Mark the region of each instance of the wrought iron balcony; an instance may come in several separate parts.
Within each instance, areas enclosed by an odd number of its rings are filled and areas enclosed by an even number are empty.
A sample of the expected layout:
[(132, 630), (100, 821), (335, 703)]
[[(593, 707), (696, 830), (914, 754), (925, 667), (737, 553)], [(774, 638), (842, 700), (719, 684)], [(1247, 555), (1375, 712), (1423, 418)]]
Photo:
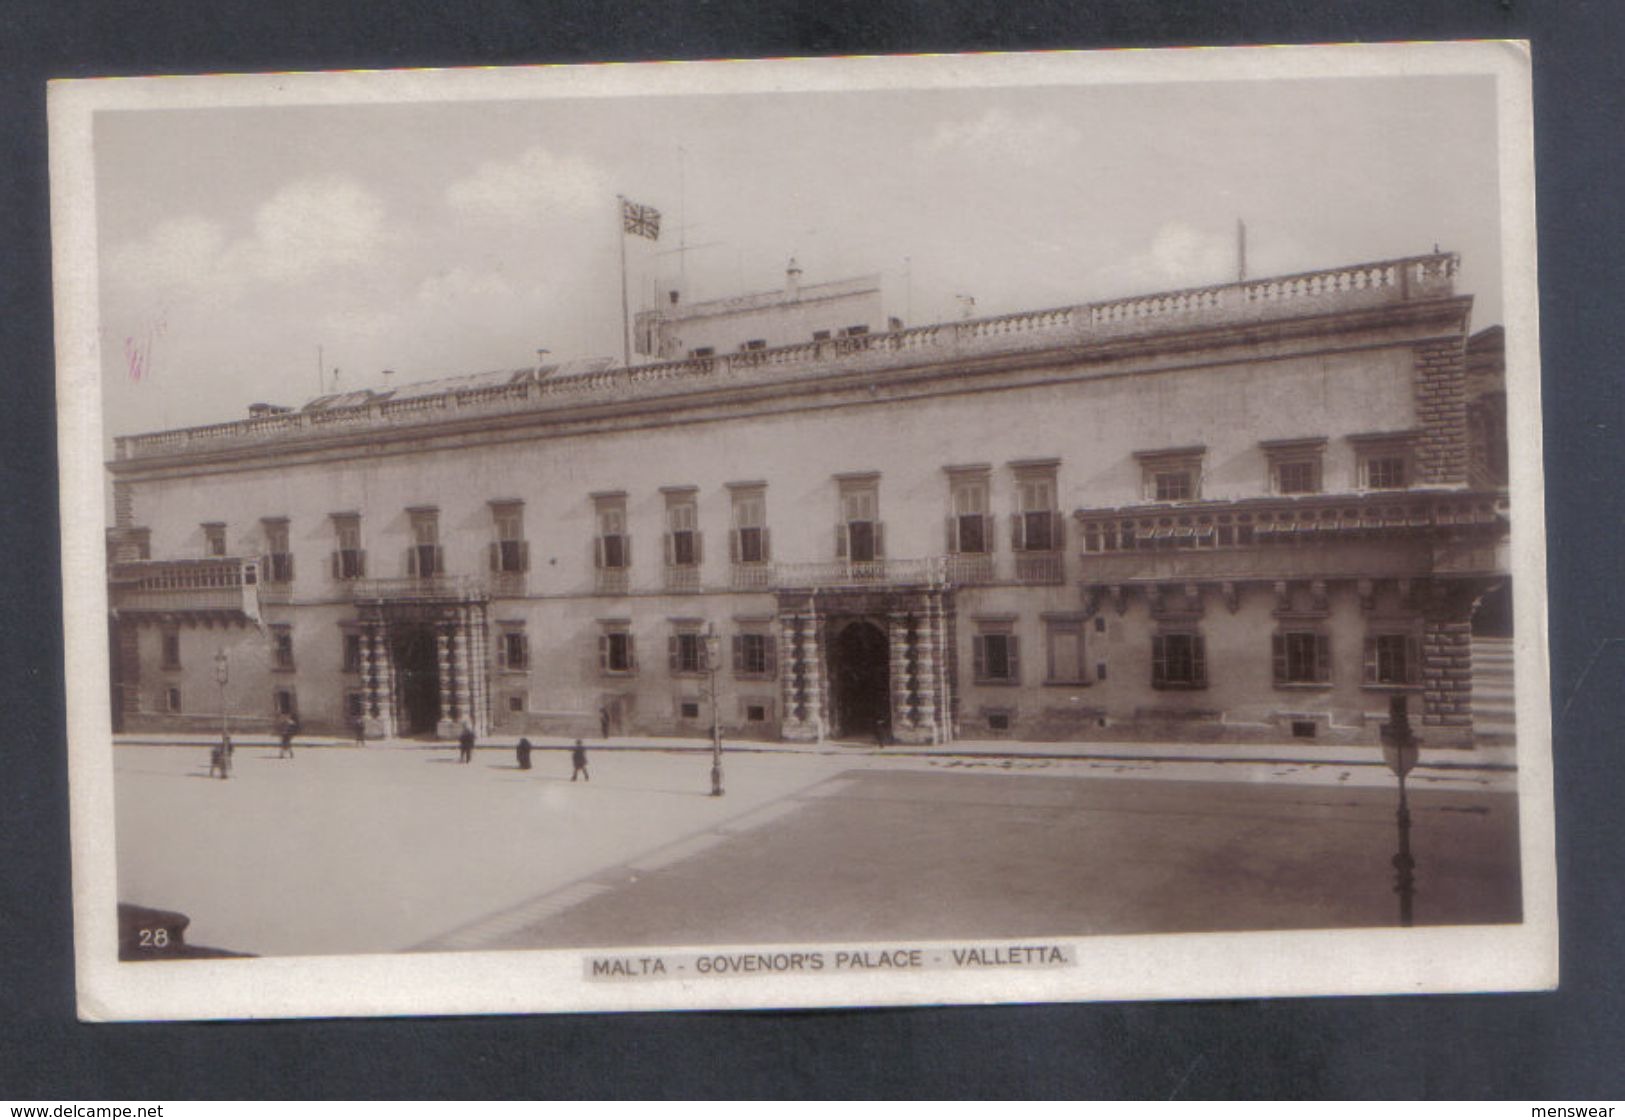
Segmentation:
[(475, 600), (487, 598), (490, 592), (484, 578), (467, 575), (436, 575), (434, 576), (352, 580), (347, 585), (353, 599), (360, 601), (422, 601)]

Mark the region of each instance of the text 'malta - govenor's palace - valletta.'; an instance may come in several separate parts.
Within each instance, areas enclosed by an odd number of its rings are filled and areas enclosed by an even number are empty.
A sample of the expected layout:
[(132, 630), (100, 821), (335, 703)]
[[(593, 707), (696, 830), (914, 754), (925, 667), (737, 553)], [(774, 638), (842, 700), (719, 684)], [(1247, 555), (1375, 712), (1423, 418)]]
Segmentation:
[(326, 395), (296, 408), (257, 404), (240, 420), (115, 440), (109, 590), (114, 726), (127, 731), (217, 730), (224, 705), (235, 726), (262, 729), (293, 713), (305, 731), (371, 739), (456, 735), (465, 721), (481, 734), (707, 736), (714, 716), (729, 738), (929, 744), (988, 738), (1374, 741), (1397, 693), (1431, 746), (1472, 744), (1474, 619), (1508, 593), (1508, 519), (1502, 329), (1470, 330), (1471, 295), (1456, 292), (1457, 256), (1440, 253), (1023, 313), (910, 327), (890, 316), (878, 276), (807, 284), (792, 261), (783, 289), (700, 303), (670, 299), (635, 316), (636, 362), (569, 362)]

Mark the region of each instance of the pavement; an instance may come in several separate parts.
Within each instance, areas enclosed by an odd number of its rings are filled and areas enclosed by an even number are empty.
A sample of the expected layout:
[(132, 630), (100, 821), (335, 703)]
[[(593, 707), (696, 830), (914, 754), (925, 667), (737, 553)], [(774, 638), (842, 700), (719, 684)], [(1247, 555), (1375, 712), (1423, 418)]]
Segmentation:
[[(509, 747), (484, 747), (462, 766), (452, 744), (368, 745), (300, 738), (294, 759), (279, 759), (273, 741), (240, 736), (231, 780), (207, 777), (207, 735), (155, 744), (131, 735), (115, 751), (119, 901), (189, 914), (188, 941), (237, 952), (299, 954), (675, 941), (845, 928), (857, 934), (926, 930), (946, 912), (957, 917), (943, 936), (970, 936), (983, 914), (1064, 931), (1216, 928), (1214, 921), (1265, 923), (1257, 928), (1384, 923), (1389, 915), (1394, 783), (1375, 748), (1326, 747), (1319, 758), (1294, 745), (954, 744), (948, 750), (727, 743), (725, 797), (711, 798), (706, 744), (632, 739), (589, 745), (592, 781), (572, 783), (565, 739), (541, 741), (531, 772), (519, 770)], [(1459, 920), (1510, 920), (1517, 913), (1514, 772), (1486, 751), (1425, 753), (1411, 781), (1420, 856), (1457, 900), (1432, 912)], [(1333, 904), (1362, 875), (1361, 903)]]

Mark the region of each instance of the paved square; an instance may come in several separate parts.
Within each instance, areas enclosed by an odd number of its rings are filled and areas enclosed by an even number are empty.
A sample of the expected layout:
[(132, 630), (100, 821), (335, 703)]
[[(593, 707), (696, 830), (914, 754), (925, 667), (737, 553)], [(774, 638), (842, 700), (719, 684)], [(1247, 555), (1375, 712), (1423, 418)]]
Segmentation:
[[(541, 750), (527, 773), (505, 751), (483, 750), (465, 767), (450, 749), (305, 749), (289, 762), (269, 748), (240, 748), (231, 781), (208, 780), (203, 748), (136, 747), (117, 752), (120, 900), (189, 914), (189, 943), (263, 954), (911, 939), (1393, 925), (1394, 784), (1374, 768), (1301, 774), (1285, 766), (1206, 766), (1203, 780), (1143, 780), (1147, 767), (1041, 760), (965, 765), (962, 760), (779, 753), (730, 755), (727, 797), (711, 799), (705, 753), (594, 750), (591, 783), (570, 783), (567, 753)], [(1463, 785), (1412, 792), (1419, 924), (1519, 921), (1516, 802), (1512, 794)]]

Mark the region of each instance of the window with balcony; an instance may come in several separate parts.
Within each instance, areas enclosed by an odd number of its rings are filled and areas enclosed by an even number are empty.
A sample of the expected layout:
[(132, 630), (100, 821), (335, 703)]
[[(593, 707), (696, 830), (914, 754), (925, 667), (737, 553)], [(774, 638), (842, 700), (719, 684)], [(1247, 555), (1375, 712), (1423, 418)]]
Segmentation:
[(1331, 675), (1331, 661), (1329, 635), (1323, 632), (1311, 630), (1289, 630), (1272, 635), (1273, 678), (1276, 685), (1311, 685), (1329, 683)]
[(743, 631), (734, 635), (732, 641), (732, 662), (734, 675), (739, 678), (750, 679), (759, 679), (773, 676), (776, 668), (775, 647), (771, 634), (765, 629)]
[(1012, 516), (1012, 547), (1018, 552), (1048, 552), (1060, 549), (1062, 523), (1056, 504), (1056, 484), (1055, 471), (1053, 467), (1044, 470), (1032, 471), (1018, 471), (1016, 482), (1017, 510)]
[(766, 573), (761, 569), (771, 558), (770, 541), (765, 512), (766, 492), (765, 483), (729, 483), (732, 508), (732, 525), (729, 542), (730, 560), (734, 566), (734, 582), (737, 587), (766, 586)]
[(266, 547), (266, 552), (262, 567), (265, 582), (272, 584), (286, 584), (292, 582), (294, 570), (293, 557), (290, 548), (289, 522), (287, 518), (266, 518), (261, 521)]
[(434, 507), (419, 507), (408, 510), (413, 542), (407, 553), (406, 575), (424, 579), (444, 574), (445, 568), (442, 548), (439, 541), (439, 520), (438, 509)]
[(203, 533), (205, 545), (205, 555), (209, 557), (225, 557), (227, 553), (226, 524), (217, 522), (202, 523), (201, 528)]
[(1397, 631), (1393, 632), (1367, 634), (1364, 644), (1364, 664), (1363, 681), (1366, 686), (1402, 687), (1416, 685), (1420, 678), (1420, 662), (1419, 645), (1413, 633)]
[(1135, 456), (1141, 465), (1143, 482), (1143, 498), (1148, 501), (1167, 502), (1193, 501), (1200, 498), (1205, 446), (1186, 447), (1137, 452)]
[(1287, 495), (1313, 494), (1323, 492), (1322, 469), (1326, 440), (1322, 437), (1270, 440), (1261, 443), (1268, 464), (1270, 492)]
[(1152, 687), (1158, 689), (1200, 689), (1208, 686), (1204, 635), (1193, 631), (1170, 631), (1152, 635)]
[(838, 476), (841, 520), (836, 527), (836, 557), (856, 563), (869, 563), (885, 557), (884, 526), (878, 518), (878, 474), (867, 473), (859, 475)]
[(496, 653), (499, 670), (510, 672), (523, 672), (529, 670), (529, 660), (528, 637), (522, 622), (505, 622), (499, 624)]
[(699, 588), (699, 567), (703, 559), (703, 540), (698, 525), (697, 489), (693, 487), (671, 487), (663, 490), (666, 500), (666, 530), (663, 540), (667, 590), (696, 592)]
[(950, 554), (976, 556), (991, 553), (993, 549), (992, 517), (990, 512), (989, 489), (990, 468), (984, 466), (948, 468), (950, 483), (950, 511), (947, 523), (947, 550)]
[(629, 629), (629, 621), (617, 620), (601, 623), (602, 630), (598, 639), (600, 669), (607, 674), (631, 675), (637, 671), (635, 638)]
[(336, 547), (330, 560), (333, 579), (344, 581), (364, 578), (366, 574), (366, 554), (362, 547), (361, 523), (359, 514), (344, 513), (330, 515), (334, 527)]
[(626, 500), (624, 493), (594, 495), (598, 533), (595, 539), (595, 565), (599, 570), (621, 571), (631, 566), (630, 540), (627, 530)]
[(524, 503), (517, 500), (495, 500), (490, 503), (493, 537), (490, 546), (489, 565), (492, 572), (500, 576), (517, 576), (527, 572), (529, 567), (528, 546), (524, 531)]
[(1078, 685), (1087, 683), (1084, 638), (1084, 619), (1080, 616), (1049, 615), (1045, 617), (1045, 631), (1047, 662), (1046, 684)]
[(279, 671), (291, 671), (295, 668), (294, 659), (294, 646), (291, 626), (284, 624), (270, 626), (270, 634), (272, 654), (272, 667)]

